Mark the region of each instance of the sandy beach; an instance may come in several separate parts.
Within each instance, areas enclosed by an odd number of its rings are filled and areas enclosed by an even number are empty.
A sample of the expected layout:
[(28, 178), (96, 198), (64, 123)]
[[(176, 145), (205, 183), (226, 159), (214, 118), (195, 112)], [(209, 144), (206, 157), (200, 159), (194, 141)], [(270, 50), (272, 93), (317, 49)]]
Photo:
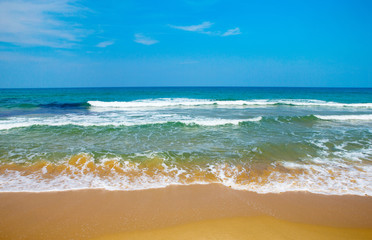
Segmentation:
[(323, 195), (304, 192), (289, 192), (277, 194), (259, 194), (252, 192), (234, 190), (218, 184), (208, 185), (172, 186), (167, 188), (129, 191), (86, 190), (30, 193), (25, 192), (9, 193), (0, 193), (0, 239), (270, 239), (372, 239), (372, 198), (368, 196), (337, 195)]
[(166, 0), (162, 1), (136, 0), (89, 1), (79, 0), (0, 0), (0, 240), (372, 240), (372, 1), (274, 1)]

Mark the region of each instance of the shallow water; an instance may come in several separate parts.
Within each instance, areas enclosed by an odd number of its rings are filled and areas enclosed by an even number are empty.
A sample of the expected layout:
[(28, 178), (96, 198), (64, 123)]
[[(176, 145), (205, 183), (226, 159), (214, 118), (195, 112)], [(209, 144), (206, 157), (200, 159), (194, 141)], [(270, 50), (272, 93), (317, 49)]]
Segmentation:
[(88, 188), (100, 188), (125, 190), (163, 187), (171, 184), (220, 183), (234, 188), (260, 192), (307, 191), (328, 194), (345, 194), (372, 195), (372, 89), (263, 88), (95, 88), (91, 89), (34, 89), (0, 90), (0, 191), (43, 191)]

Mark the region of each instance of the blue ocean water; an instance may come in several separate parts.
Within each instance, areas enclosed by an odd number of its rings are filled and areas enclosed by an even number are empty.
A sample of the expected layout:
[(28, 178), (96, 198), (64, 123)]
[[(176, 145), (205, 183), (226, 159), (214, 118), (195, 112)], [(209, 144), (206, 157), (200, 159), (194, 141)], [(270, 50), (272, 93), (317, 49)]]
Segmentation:
[(328, 194), (372, 194), (372, 89), (338, 88), (230, 88), (224, 87), (170, 88), (90, 88), (68, 89), (0, 89), (0, 191), (43, 191), (88, 188), (102, 188), (120, 190), (142, 189), (167, 186), (172, 184), (219, 183), (238, 189), (262, 192), (306, 191)]

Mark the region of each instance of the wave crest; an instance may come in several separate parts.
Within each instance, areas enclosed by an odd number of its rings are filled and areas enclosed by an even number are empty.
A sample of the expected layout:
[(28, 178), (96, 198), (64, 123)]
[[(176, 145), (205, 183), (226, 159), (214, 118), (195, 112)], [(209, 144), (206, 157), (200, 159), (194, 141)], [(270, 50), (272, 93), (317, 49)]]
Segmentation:
[(70, 125), (88, 127), (93, 126), (98, 127), (111, 126), (116, 127), (150, 125), (164, 125), (178, 123), (188, 126), (190, 125), (203, 126), (241, 125), (246, 127), (246, 123), (255, 122), (264, 122), (273, 123), (277, 122), (284, 123), (315, 123), (318, 121), (326, 120), (331, 121), (347, 121), (349, 122), (372, 121), (372, 114), (348, 115), (316, 115), (294, 116), (264, 117), (261, 116), (241, 119), (204, 118), (186, 118), (178, 116), (168, 117), (136, 119), (126, 118), (122, 116), (106, 116), (75, 115), (71, 114), (66, 116), (54, 117), (28, 117), (11, 117), (0, 121), (0, 130), (7, 130), (17, 128), (39, 126), (65, 126)]
[(358, 115), (315, 115), (318, 119), (325, 120), (333, 120), (344, 121), (353, 120), (368, 121), (372, 121), (372, 114), (362, 114)]
[(173, 99), (169, 98), (162, 98), (158, 99), (147, 99), (131, 101), (114, 101), (110, 102), (100, 101), (88, 101), (88, 104), (92, 107), (101, 110), (106, 109), (110, 110), (115, 109), (149, 108), (179, 107), (213, 106), (226, 107), (258, 107), (282, 105), (293, 106), (312, 107), (339, 107), (362, 108), (372, 108), (372, 103), (347, 103), (329, 102), (320, 100), (304, 99), (281, 99), (273, 100), (263, 99), (241, 100), (222, 100), (200, 99), (176, 98)]

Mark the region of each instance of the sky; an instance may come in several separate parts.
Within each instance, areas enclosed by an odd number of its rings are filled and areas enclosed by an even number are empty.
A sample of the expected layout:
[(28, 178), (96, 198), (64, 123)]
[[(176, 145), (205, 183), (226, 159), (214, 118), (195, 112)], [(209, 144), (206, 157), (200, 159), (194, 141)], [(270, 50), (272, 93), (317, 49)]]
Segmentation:
[(59, 87), (196, 86), (261, 86), (284, 87), (372, 87), (372, 1), (349, 0), (273, 1), (225, 0), (115, 0), (47, 0), (0, 0), (0, 88)]

